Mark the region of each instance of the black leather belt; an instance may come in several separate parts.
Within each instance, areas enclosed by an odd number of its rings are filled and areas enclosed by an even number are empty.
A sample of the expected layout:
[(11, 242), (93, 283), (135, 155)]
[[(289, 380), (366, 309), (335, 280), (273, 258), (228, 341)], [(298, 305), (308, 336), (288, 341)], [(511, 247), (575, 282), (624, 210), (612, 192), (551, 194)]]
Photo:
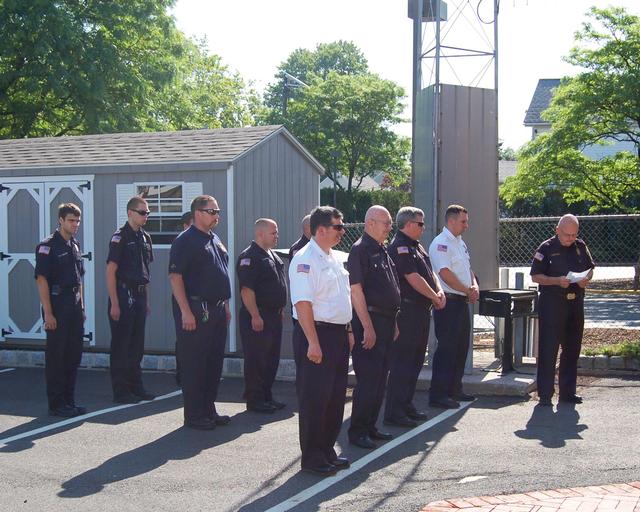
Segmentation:
[(397, 314), (398, 309), (390, 309), (380, 308), (376, 306), (367, 306), (367, 310), (374, 313), (391, 318), (395, 318)]
[(215, 302), (199, 296), (188, 296), (189, 300), (200, 302), (203, 302), (214, 306), (217, 307), (223, 306), (226, 301), (226, 299), (221, 299)]
[(75, 294), (80, 290), (79, 286), (68, 286), (52, 285), (50, 289), (50, 294), (56, 296), (66, 294)]
[(427, 308), (427, 310), (431, 310), (433, 306), (432, 301), (431, 303), (430, 299), (428, 303), (423, 302), (419, 302), (415, 300), (403, 298), (402, 301), (403, 303), (410, 304)]
[(139, 294), (142, 294), (146, 292), (146, 285), (144, 284), (131, 284), (123, 281), (119, 281), (118, 284), (122, 289), (131, 290), (129, 291), (135, 292)]
[(469, 301), (467, 295), (462, 295), (451, 293), (445, 293), (445, 295), (448, 300), (452, 300), (463, 301), (466, 303), (470, 302)]
[(317, 327), (322, 327), (333, 328), (348, 331), (349, 324), (339, 324), (321, 321), (316, 321), (314, 322)]

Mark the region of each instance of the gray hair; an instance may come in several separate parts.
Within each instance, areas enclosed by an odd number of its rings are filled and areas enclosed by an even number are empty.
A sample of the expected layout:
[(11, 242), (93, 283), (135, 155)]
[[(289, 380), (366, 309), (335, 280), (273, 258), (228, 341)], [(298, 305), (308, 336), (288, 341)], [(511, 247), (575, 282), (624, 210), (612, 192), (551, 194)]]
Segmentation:
[(424, 213), (421, 209), (414, 207), (406, 206), (399, 209), (396, 216), (396, 223), (398, 229), (404, 229), (404, 228), (408, 222), (413, 221), (420, 216), (424, 218)]

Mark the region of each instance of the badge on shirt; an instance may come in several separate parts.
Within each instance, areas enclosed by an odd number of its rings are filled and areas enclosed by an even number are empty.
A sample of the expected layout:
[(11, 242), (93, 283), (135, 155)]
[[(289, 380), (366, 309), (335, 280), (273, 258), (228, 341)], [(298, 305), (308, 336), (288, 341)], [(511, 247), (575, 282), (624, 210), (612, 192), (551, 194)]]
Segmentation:
[(408, 254), (409, 252), (409, 248), (406, 246), (401, 246), (397, 247), (397, 253), (400, 254)]
[(217, 244), (220, 250), (226, 253), (228, 251), (222, 242), (218, 242), (218, 244)]
[(38, 253), (48, 255), (50, 252), (50, 247), (45, 245), (43, 245), (39, 247)]
[(250, 266), (251, 262), (251, 259), (249, 258), (244, 258), (240, 260), (240, 266)]
[(544, 259), (544, 255), (542, 253), (538, 252), (537, 251), (534, 255), (534, 259), (538, 260), (539, 261), (543, 261)]
[(442, 244), (438, 244), (437, 247), (437, 251), (443, 252), (447, 252), (447, 245)]
[(117, 235), (113, 235), (111, 241), (113, 243), (119, 243), (121, 240), (121, 236)]
[(298, 264), (297, 267), (297, 272), (300, 273), (309, 273), (310, 271), (310, 265), (308, 264)]

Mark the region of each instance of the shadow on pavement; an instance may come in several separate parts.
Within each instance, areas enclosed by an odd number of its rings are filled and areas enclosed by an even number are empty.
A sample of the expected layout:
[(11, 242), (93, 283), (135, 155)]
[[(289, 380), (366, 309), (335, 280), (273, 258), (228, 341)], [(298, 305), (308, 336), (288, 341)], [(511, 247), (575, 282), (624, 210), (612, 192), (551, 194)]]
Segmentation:
[(524, 430), (518, 430), (514, 432), (517, 437), (530, 440), (539, 440), (542, 446), (548, 448), (560, 448), (565, 446), (568, 439), (582, 439), (580, 433), (589, 428), (586, 424), (578, 424), (580, 417), (576, 409), (574, 404), (570, 404), (560, 403), (555, 411), (553, 407), (547, 407), (539, 405), (535, 406), (531, 417), (528, 421)]

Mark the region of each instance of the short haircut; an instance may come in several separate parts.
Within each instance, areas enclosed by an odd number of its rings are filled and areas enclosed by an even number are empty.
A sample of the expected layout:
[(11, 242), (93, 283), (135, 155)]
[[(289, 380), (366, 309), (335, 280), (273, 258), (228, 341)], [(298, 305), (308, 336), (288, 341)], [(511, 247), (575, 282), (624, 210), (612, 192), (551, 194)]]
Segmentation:
[(140, 196), (135, 196), (131, 198), (130, 198), (126, 206), (127, 210), (132, 210), (136, 209), (141, 205), (147, 202), (146, 201), (146, 200)]
[(396, 216), (396, 222), (398, 229), (403, 229), (409, 221), (413, 221), (420, 216), (424, 218), (424, 212), (420, 209), (415, 207), (407, 206), (399, 209)]
[(263, 229), (273, 225), (277, 225), (276, 221), (272, 219), (268, 218), (260, 218), (255, 221), (254, 226), (254, 230)]
[(467, 209), (464, 207), (460, 205), (454, 204), (448, 206), (446, 211), (445, 214), (445, 222), (446, 222), (452, 217), (457, 216), (462, 213), (468, 213)]
[(193, 219), (193, 215), (191, 211), (190, 211), (183, 213), (181, 217), (181, 222), (184, 224), (189, 224), (191, 223)]
[(190, 212), (194, 217), (197, 209), (205, 208), (210, 201), (215, 201), (215, 198), (209, 195), (199, 195), (194, 198), (191, 203)]
[(73, 215), (77, 217), (81, 217), (81, 210), (78, 206), (73, 203), (64, 203), (59, 205), (58, 210), (58, 219), (66, 220), (66, 215)]
[(310, 226), (311, 234), (315, 235), (318, 227), (323, 226), (327, 227), (332, 225), (332, 219), (343, 219), (343, 214), (338, 209), (330, 206), (318, 206), (311, 211), (310, 218)]

